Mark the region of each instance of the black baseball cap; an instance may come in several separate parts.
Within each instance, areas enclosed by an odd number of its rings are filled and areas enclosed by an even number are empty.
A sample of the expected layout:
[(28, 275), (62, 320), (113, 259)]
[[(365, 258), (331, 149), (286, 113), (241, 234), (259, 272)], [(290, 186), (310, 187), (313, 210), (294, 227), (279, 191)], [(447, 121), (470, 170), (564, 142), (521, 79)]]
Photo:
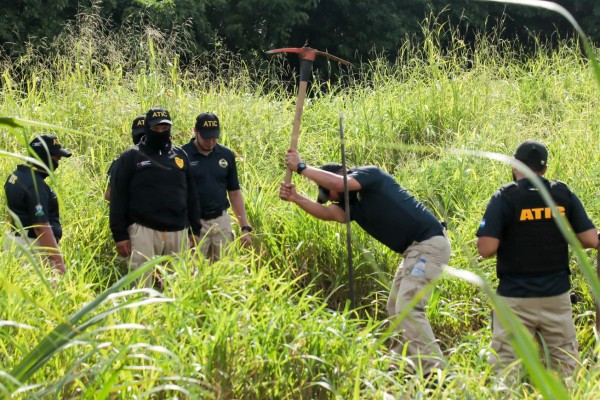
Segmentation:
[(145, 134), (145, 115), (139, 115), (133, 120), (132, 127), (132, 140), (134, 144), (138, 144), (141, 140), (142, 138)]
[(136, 136), (137, 135), (144, 134), (145, 130), (145, 120), (146, 116), (144, 115), (139, 115), (133, 120), (132, 127), (132, 135)]
[(169, 113), (166, 109), (159, 107), (153, 107), (146, 112), (145, 119), (145, 125), (150, 128), (160, 124), (167, 124), (172, 125), (172, 121)]
[(52, 156), (72, 157), (72, 152), (62, 147), (56, 136), (51, 134), (42, 134), (37, 136), (31, 141), (29, 145), (31, 149), (43, 159), (45, 159), (45, 157), (48, 153)]
[(540, 142), (532, 140), (527, 140), (520, 144), (516, 150), (514, 156), (514, 158), (524, 163), (535, 171), (538, 171), (547, 165), (548, 153), (547, 148)]
[(214, 113), (206, 112), (198, 115), (196, 118), (195, 128), (203, 139), (214, 138), (220, 138), (220, 125), (218, 117)]
[[(321, 204), (325, 204), (329, 201), (329, 197), (330, 191), (324, 187), (319, 185), (318, 188), (318, 193), (317, 202)], [(338, 173), (344, 167), (338, 163), (330, 162), (320, 167), (320, 169), (333, 173)]]

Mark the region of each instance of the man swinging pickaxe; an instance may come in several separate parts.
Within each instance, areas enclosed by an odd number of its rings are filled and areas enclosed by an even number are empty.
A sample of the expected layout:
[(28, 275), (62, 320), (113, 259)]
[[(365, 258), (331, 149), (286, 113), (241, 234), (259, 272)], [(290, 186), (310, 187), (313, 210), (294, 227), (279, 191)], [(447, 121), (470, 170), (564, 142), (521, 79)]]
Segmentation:
[[(349, 64), (349, 62), (325, 52), (320, 51), (307, 47), (303, 47), (301, 48), (283, 48), (267, 51), (267, 54), (286, 53), (298, 53), (301, 61), (300, 64), (300, 81), (292, 134), (290, 148), (297, 149), (304, 101), (307, 89), (307, 83), (311, 75), (313, 62), (318, 54), (327, 58), (344, 64)], [(286, 169), (285, 183), (290, 183), (293, 171)]]

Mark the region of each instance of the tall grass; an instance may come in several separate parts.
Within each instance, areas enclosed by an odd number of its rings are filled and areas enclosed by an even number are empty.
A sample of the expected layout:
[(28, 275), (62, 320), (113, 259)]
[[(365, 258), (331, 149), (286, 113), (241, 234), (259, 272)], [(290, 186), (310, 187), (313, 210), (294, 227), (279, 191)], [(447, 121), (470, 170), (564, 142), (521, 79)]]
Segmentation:
[[(399, 257), (358, 229), (353, 229), (358, 310), (348, 309), (344, 226), (318, 221), (277, 198), (278, 186), (283, 177), (283, 155), (289, 142), (295, 99), (280, 78), (286, 74), (279, 59), (268, 60), (257, 71), (238, 61), (234, 55), (216, 53), (181, 65), (176, 46), (186, 41), (141, 28), (121, 34), (108, 34), (99, 19), (87, 16), (68, 34), (52, 45), (54, 57), (41, 58), (33, 49), (22, 61), (4, 61), (0, 97), (0, 144), (7, 153), (24, 153), (25, 142), (43, 129), (57, 133), (65, 146), (74, 150), (74, 157), (63, 161), (51, 184), (59, 195), (65, 234), (61, 245), (69, 271), (56, 287), (43, 284), (44, 276), (34, 274), (35, 260), (26, 265), (16, 252), (3, 252), (0, 262), (0, 394), (17, 398), (73, 397), (78, 398), (380, 398), (417, 397), (476, 398), (593, 397), (599, 391), (592, 290), (574, 261), (573, 283), (582, 300), (574, 309), (584, 367), (573, 382), (560, 383), (536, 361), (535, 347), (525, 339), (516, 345), (529, 362), (531, 380), (512, 387), (501, 387), (486, 363), (491, 305), (503, 308), (491, 289), (495, 281), (494, 262), (478, 260), (473, 237), (488, 199), (499, 186), (510, 179), (510, 166), (473, 155), (476, 150), (510, 155), (522, 140), (534, 138), (547, 143), (550, 153), (548, 177), (563, 180), (577, 193), (595, 221), (600, 219), (598, 97), (587, 62), (575, 42), (565, 42), (556, 51), (540, 45), (533, 57), (519, 53), (519, 47), (494, 35), (480, 37), (472, 50), (451, 29), (435, 22), (426, 26), (425, 44), (404, 43), (398, 63), (391, 65), (380, 58), (348, 71), (347, 85), (315, 85), (305, 106), (299, 149), (308, 164), (317, 165), (339, 159), (338, 117), (344, 114), (347, 158), (350, 165), (376, 164), (384, 168), (449, 224), (452, 247), (452, 266), (484, 278), (467, 280), (447, 275), (434, 290), (427, 313), (450, 363), (443, 373), (445, 388), (429, 389), (420, 381), (406, 380), (402, 370), (389, 373), (388, 336), (385, 308), (388, 288)], [(122, 280), (126, 268), (116, 260), (102, 196), (108, 164), (130, 142), (130, 120), (154, 104), (164, 106), (174, 115), (174, 140), (182, 145), (189, 139), (195, 116), (202, 111), (215, 111), (223, 123), (223, 143), (238, 152), (240, 175), (250, 220), (255, 229), (253, 250), (231, 247), (229, 256), (211, 266), (188, 255), (173, 261), (163, 295), (127, 291)], [(5, 177), (14, 167), (16, 158), (0, 156), (0, 170)], [(316, 198), (315, 186), (295, 177), (299, 190)], [(503, 312), (516, 333), (521, 329), (508, 312)], [(441, 38), (453, 46), (441, 51)], [(578, 254), (591, 260), (592, 251)]]

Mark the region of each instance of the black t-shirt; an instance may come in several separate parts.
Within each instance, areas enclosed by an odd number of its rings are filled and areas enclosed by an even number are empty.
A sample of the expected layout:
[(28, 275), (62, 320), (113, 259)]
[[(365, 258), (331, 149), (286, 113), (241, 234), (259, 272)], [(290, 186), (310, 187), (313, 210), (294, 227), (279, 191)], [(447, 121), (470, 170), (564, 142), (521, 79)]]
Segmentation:
[(217, 144), (211, 152), (207, 155), (200, 153), (195, 144), (195, 138), (181, 148), (188, 154), (190, 161), (190, 168), (192, 172), (202, 212), (205, 215), (215, 212), (226, 210), (230, 205), (227, 194), (228, 191), (235, 191), (240, 189), (236, 162), (234, 152), (227, 147)]
[[(570, 289), (569, 272), (568, 265), (564, 265), (563, 270), (544, 273), (528, 274), (500, 274), (499, 279), (499, 285), (497, 290), (500, 295), (508, 297), (548, 297), (562, 294)], [(514, 207), (508, 200), (505, 194), (506, 187), (495, 193), (489, 202), (477, 232), (477, 237), (493, 237), (502, 241), (507, 239), (504, 235), (509, 228), (507, 224), (513, 220)], [(569, 192), (570, 201), (566, 206), (565, 214), (575, 233), (580, 233), (593, 228), (594, 225), (586, 213), (578, 197), (563, 184), (559, 183), (563, 188)], [(518, 182), (520, 190), (535, 190), (534, 186), (524, 178)], [(540, 178), (548, 188), (550, 184), (547, 179)], [(522, 252), (526, 252), (530, 249), (524, 247)], [(547, 240), (542, 235), (539, 240)], [(527, 256), (532, 256), (528, 252)]]
[[(59, 218), (59, 209), (57, 197), (50, 187), (45, 183), (46, 174), (27, 165), (19, 165), (15, 171), (9, 176), (4, 186), (7, 199), (8, 208), (18, 217), (21, 223), (25, 228), (48, 223), (51, 227), (57, 242), (62, 238), (62, 229)], [(36, 238), (33, 228), (27, 229), (28, 237), (32, 238)]]
[[(351, 171), (348, 176), (360, 183), (361, 190), (354, 192), (350, 192), (350, 218), (358, 223), (366, 232), (385, 245), (396, 252), (402, 253), (415, 241), (420, 242), (435, 236), (443, 234), (443, 227), (438, 220), (422, 203), (418, 201), (396, 182), (392, 176), (375, 166), (364, 166)], [(344, 209), (344, 202), (335, 203)]]

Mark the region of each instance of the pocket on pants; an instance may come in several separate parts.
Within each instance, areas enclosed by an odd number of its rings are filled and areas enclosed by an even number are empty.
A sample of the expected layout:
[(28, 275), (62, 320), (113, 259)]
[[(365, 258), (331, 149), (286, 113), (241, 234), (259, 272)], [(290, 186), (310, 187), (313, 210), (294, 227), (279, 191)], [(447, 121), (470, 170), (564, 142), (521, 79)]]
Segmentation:
[(440, 264), (430, 262), (426, 262), (425, 265), (425, 278), (427, 281), (431, 281), (436, 280), (441, 276), (442, 272), (442, 268)]
[(137, 233), (138, 235), (140, 225), (136, 223), (132, 223), (134, 224), (129, 225), (127, 229), (130, 239), (133, 237), (137, 236)]

